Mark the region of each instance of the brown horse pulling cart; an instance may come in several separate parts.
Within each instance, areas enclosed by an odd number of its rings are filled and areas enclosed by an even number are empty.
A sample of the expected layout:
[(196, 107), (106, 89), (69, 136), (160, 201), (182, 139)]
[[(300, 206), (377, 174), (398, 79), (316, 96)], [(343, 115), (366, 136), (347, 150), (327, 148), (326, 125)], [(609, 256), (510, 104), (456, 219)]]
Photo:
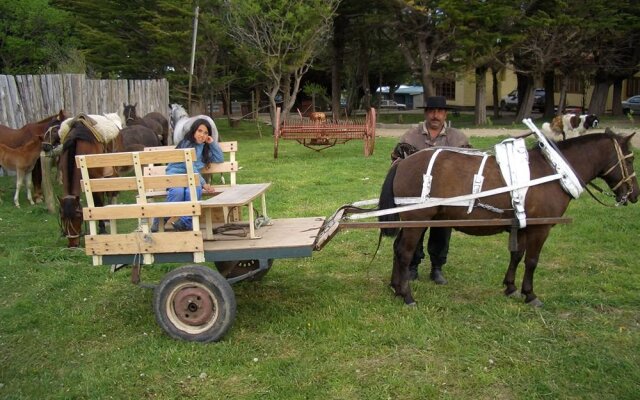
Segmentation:
[(274, 158), (278, 157), (279, 140), (294, 140), (306, 147), (319, 151), (356, 139), (363, 140), (365, 158), (373, 154), (375, 142), (376, 112), (375, 108), (370, 108), (364, 119), (342, 120), (305, 120), (301, 119), (295, 120), (287, 120), (281, 119), (281, 110), (279, 107), (276, 111), (276, 121), (274, 129)]
[[(232, 326), (236, 312), (236, 299), (230, 284), (247, 279), (259, 279), (268, 272), (274, 259), (308, 257), (321, 248), (341, 229), (401, 229), (396, 240), (403, 251), (395, 251), (391, 287), (406, 304), (414, 304), (408, 281), (408, 260), (423, 229), (436, 226), (450, 226), (465, 233), (483, 235), (511, 231), (511, 259), (504, 281), (507, 296), (516, 293), (514, 281), (517, 264), (524, 258), (526, 271), (521, 292), (529, 304), (540, 305), (533, 293), (533, 274), (542, 246), (552, 226), (571, 221), (562, 216), (572, 196), (564, 192), (560, 183), (566, 176), (556, 172), (536, 149), (529, 150), (532, 172), (524, 219), (510, 208), (509, 193), (530, 183), (500, 181), (492, 155), (487, 161), (485, 188), (470, 193), (464, 179), (448, 180), (450, 193), (444, 193), (434, 175), (432, 194), (441, 198), (432, 198), (398, 206), (393, 203), (420, 195), (419, 190), (429, 153), (419, 152), (405, 159), (389, 171), (377, 208), (363, 209), (367, 202), (342, 207), (331, 218), (317, 217), (270, 219), (256, 229), (256, 236), (232, 237), (224, 233), (225, 224), (211, 220), (213, 214), (203, 211), (217, 205), (204, 201), (173, 203), (146, 201), (148, 191), (169, 186), (183, 186), (195, 193), (196, 176), (192, 169), (182, 175), (144, 176), (144, 165), (181, 161), (190, 165), (194, 154), (186, 150), (177, 149), (162, 151), (80, 155), (75, 158), (81, 171), (87, 204), (83, 209), (84, 220), (89, 221), (91, 233), (85, 239), (86, 253), (92, 256), (95, 265), (132, 264), (132, 281), (139, 284), (142, 265), (157, 263), (184, 263), (188, 264), (172, 270), (154, 287), (153, 306), (158, 324), (173, 338), (206, 342), (219, 341)], [(609, 186), (620, 204), (638, 202), (639, 189), (633, 166), (633, 153), (630, 148), (630, 138), (608, 133), (590, 135), (561, 142), (560, 151), (579, 179), (581, 187), (600, 176)], [(193, 216), (193, 231), (151, 232), (149, 219), (181, 215)], [(102, 206), (93, 201), (94, 195), (113, 190), (137, 192), (135, 203)], [(91, 177), (89, 170), (105, 166), (134, 166), (135, 176), (108, 179)], [(97, 235), (97, 220), (111, 220), (109, 235)], [(365, 217), (384, 216), (380, 222), (352, 222)], [(133, 232), (117, 221), (126, 219), (134, 220)], [(254, 196), (234, 203), (247, 205), (251, 211)], [(242, 268), (238, 271), (222, 269), (227, 262)], [(452, 153), (459, 167), (466, 154)], [(218, 270), (200, 264), (214, 262)], [(467, 164), (477, 164), (478, 158), (474, 156)], [(412, 173), (402, 173), (402, 169), (411, 169)], [(505, 210), (500, 215), (494, 212), (499, 209)], [(441, 159), (447, 164), (449, 156)]]

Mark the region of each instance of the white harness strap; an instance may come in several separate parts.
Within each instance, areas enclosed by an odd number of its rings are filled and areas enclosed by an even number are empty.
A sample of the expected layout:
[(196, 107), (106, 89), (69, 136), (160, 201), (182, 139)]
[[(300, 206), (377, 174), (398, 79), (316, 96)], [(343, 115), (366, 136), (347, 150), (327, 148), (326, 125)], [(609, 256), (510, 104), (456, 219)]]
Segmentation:
[[(482, 174), (486, 161), (489, 155), (481, 151), (462, 148), (448, 147), (444, 147), (431, 148), (420, 150), (423, 151), (434, 151), (423, 177), (423, 183), (421, 197), (395, 197), (394, 201), (396, 205), (405, 204), (411, 204), (424, 203), (430, 200), (440, 200), (442, 199), (431, 198), (430, 193), (433, 179), (432, 172), (437, 156), (443, 151), (450, 151), (468, 155), (479, 156), (483, 157), (479, 167), (478, 173), (474, 176), (474, 180), (471, 193), (475, 194), (480, 192), (484, 178)], [(469, 200), (465, 199), (447, 205), (469, 207), (468, 213), (470, 213), (475, 202), (475, 198)]]
[(495, 145), (496, 160), (499, 164), (502, 175), (507, 185), (517, 187), (517, 188), (511, 191), (511, 198), (516, 218), (518, 219), (520, 228), (526, 227), (525, 199), (530, 179), (530, 172), (528, 160), (528, 154), (524, 139), (507, 139)]
[(523, 123), (533, 131), (537, 136), (542, 153), (558, 174), (562, 175), (560, 183), (564, 190), (572, 196), (572, 197), (577, 199), (584, 190), (579, 179), (575, 174), (572, 168), (558, 152), (550, 146), (547, 139), (540, 131), (530, 119), (524, 119)]
[[(485, 153), (479, 167), (477, 174), (474, 175), (472, 190), (472, 194), (476, 194), (480, 192), (482, 188), (482, 185), (484, 180), (484, 176), (482, 175), (484, 167), (489, 156)], [(475, 203), (475, 198), (469, 201), (467, 212), (469, 215), (472, 211)]]
[(434, 153), (430, 160), (426, 171), (423, 177), (423, 184), (420, 199), (421, 203), (422, 202), (426, 201), (429, 196), (431, 188), (432, 180), (432, 176), (431, 172), (434, 164), (437, 157), (443, 149), (439, 147)]

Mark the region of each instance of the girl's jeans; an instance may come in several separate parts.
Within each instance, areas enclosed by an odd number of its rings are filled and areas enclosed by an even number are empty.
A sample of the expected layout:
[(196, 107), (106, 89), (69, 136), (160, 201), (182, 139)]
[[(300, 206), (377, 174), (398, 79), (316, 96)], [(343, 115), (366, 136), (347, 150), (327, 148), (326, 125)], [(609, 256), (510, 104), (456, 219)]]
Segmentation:
[[(189, 201), (191, 200), (190, 195), (188, 188), (184, 187), (176, 187), (172, 188), (168, 188), (167, 193), (167, 202), (176, 202)], [(192, 217), (184, 216), (179, 218), (183, 225), (190, 230), (192, 229)], [(200, 200), (202, 196), (202, 187), (198, 186), (196, 189), (197, 193), (197, 199)]]

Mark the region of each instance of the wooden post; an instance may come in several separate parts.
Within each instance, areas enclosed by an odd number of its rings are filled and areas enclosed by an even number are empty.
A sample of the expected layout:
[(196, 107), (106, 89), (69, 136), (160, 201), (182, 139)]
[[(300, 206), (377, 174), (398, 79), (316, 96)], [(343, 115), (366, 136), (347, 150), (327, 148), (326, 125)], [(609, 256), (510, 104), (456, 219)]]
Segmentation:
[(51, 175), (52, 162), (52, 158), (47, 156), (45, 152), (41, 151), (40, 155), (40, 159), (42, 174), (42, 180), (41, 184), (45, 205), (49, 213), (54, 214), (56, 210), (52, 180)]

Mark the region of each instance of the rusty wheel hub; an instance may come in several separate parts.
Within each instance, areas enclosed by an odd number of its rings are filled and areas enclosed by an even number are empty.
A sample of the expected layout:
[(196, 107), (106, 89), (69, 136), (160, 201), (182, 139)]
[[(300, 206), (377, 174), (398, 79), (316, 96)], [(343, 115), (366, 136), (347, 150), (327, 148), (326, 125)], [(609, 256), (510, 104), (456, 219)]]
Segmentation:
[(177, 293), (173, 301), (173, 305), (176, 317), (183, 323), (187, 325), (196, 326), (204, 325), (214, 317), (215, 313), (213, 307), (213, 303), (208, 292), (202, 288), (196, 287), (186, 287)]

